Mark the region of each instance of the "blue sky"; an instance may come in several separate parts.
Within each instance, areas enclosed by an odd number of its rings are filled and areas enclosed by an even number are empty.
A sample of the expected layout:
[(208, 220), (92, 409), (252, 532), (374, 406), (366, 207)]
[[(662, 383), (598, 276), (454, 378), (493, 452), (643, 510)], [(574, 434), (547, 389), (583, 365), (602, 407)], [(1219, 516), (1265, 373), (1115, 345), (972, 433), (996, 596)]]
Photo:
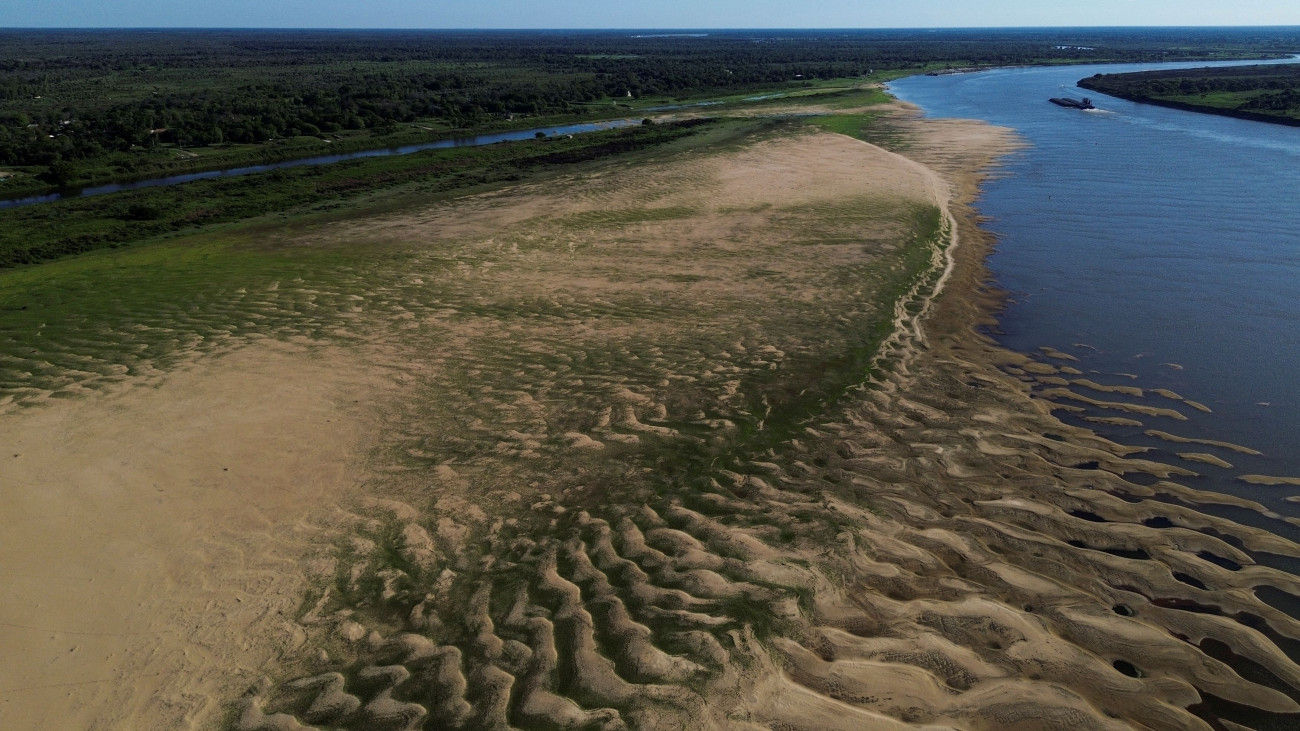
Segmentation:
[(1154, 25), (1300, 25), (1300, 0), (951, 0), (569, 0), (0, 0), (0, 27), (274, 27), (381, 28), (807, 28)]

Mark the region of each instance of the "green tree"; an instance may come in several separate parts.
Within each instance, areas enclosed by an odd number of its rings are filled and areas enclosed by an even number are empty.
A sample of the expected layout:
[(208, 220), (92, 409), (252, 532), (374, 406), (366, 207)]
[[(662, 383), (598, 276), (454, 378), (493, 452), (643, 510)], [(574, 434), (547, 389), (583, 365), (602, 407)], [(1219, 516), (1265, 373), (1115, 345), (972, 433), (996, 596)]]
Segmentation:
[(78, 178), (77, 167), (70, 162), (61, 158), (56, 158), (48, 167), (46, 171), (38, 175), (41, 180), (52, 185), (62, 187), (70, 185)]

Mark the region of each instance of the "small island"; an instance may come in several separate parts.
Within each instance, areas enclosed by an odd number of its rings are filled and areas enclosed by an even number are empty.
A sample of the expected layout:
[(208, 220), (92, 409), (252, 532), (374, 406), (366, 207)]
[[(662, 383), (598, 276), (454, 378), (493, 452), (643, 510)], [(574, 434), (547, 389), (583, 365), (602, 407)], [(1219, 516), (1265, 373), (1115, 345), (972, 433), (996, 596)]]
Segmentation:
[(1081, 80), (1077, 83), (1082, 88), (1137, 102), (1266, 122), (1300, 126), (1300, 64), (1282, 64), (1152, 71), (1120, 74), (1098, 74)]

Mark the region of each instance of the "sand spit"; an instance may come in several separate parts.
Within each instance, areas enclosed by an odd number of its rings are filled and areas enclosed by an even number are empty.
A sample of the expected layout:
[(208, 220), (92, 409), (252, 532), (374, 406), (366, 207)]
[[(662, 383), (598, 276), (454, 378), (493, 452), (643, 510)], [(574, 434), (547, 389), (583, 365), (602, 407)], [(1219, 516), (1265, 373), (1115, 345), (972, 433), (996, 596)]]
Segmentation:
[(154, 383), (136, 383), (113, 391), (6, 413), (0, 424), (4, 510), (0, 512), (0, 569), (6, 589), (0, 593), (0, 645), (6, 652), (0, 668), (0, 725), (7, 729), (134, 728), (186, 728), (213, 723), (223, 713), (222, 699), (256, 681), (268, 661), (300, 647), (305, 637), (292, 617), (306, 585), (303, 557), (321, 548), (306, 519), (347, 493), (358, 479), (353, 461), (364, 452), (365, 432), (352, 403), (367, 394), (349, 357), (327, 349), (266, 343), (217, 358), (203, 359)]
[(1075, 356), (1058, 350), (1048, 346), (1039, 347), (1044, 357), (1059, 360), (1077, 362), (1079, 359)]
[(1094, 407), (1152, 416), (1166, 417), (1185, 422), (1188, 418), (1177, 410), (1132, 403), (1099, 400), (1072, 391), (1066, 388), (1043, 389), (1040, 394), (1043, 398), (1054, 399), (1065, 399), (1087, 404)]
[(1101, 417), (1087, 416), (1082, 418), (1089, 422), (1105, 425), (1116, 426), (1140, 427), (1144, 424), (1138, 420), (1122, 417)]
[(1107, 393), (1119, 393), (1140, 398), (1144, 396), (1144, 390), (1138, 387), (1124, 386), (1104, 385), (1088, 379), (1074, 379), (1071, 383), (1076, 386), (1090, 389), (1096, 391)]
[(1272, 486), (1285, 485), (1296, 486), (1300, 486), (1300, 478), (1294, 477), (1271, 476), (1254, 474), (1246, 474), (1238, 477), (1239, 480), (1250, 484)]
[(1183, 459), (1212, 465), (1227, 469), (1233, 468), (1233, 465), (1225, 460), (1212, 454), (1188, 452), (1189, 453), (1178, 453), (1178, 456)]
[(1258, 456), (1261, 452), (1251, 448), (1223, 441), (1184, 437), (1157, 430), (1149, 430), (1144, 433), (1150, 436), (1174, 443), (1197, 444), (1219, 447), (1242, 454)]
[[(968, 208), (983, 169), (1015, 143), (1004, 132), (975, 123), (896, 121), (909, 128), (908, 154), (951, 182), (912, 190), (924, 201), (937, 194), (953, 215), (937, 271), (897, 314), (898, 326), (873, 384), (849, 394), (830, 411), (761, 453), (732, 453), (677, 473), (665, 461), (703, 440), (686, 423), (727, 432), (771, 411), (679, 414), (664, 396), (678, 379), (607, 394), (608, 408), (585, 430), (545, 423), (512, 439), (539, 467), (594, 451), (628, 466), (609, 487), (591, 492), (596, 471), (522, 484), (512, 463), (493, 461), (493, 486), (528, 507), (476, 499), (470, 478), (487, 460), (442, 465), (438, 506), (403, 517), (423, 530), (397, 548), (428, 545), (431, 564), (389, 584), (395, 590), (359, 612), (326, 601), (309, 617), (310, 645), (330, 646), (331, 662), (286, 666), (282, 686), (250, 694), (241, 702), (239, 729), (296, 729), (298, 721), (344, 728), (421, 728), (429, 718), (453, 728), (783, 728), (1210, 729), (1226, 698), (1275, 720), (1299, 712), (1300, 668), (1276, 644), (1300, 639), (1300, 622), (1258, 599), (1251, 589), (1269, 586), (1300, 596), (1300, 580), (1257, 563), (1253, 551), (1300, 556), (1300, 547), (1270, 533), (1150, 498), (1162, 493), (1194, 505), (1215, 498), (1166, 480), (1147, 487), (1122, 476), (1139, 472), (1159, 478), (1188, 472), (1129, 457), (1134, 451), (1052, 418), (1053, 406), (1001, 369), (1031, 362), (975, 333), (999, 298), (984, 286), (987, 244)], [(697, 178), (669, 195), (744, 202), (761, 212), (778, 174), (788, 195), (817, 179), (804, 171), (857, 161), (875, 178), (928, 180), (909, 163), (820, 135), (750, 147)], [(618, 448), (667, 450), (653, 468), (609, 452), (612, 436), (637, 436)], [(436, 528), (447, 521), (468, 525), (456, 556)], [(443, 213), (436, 226), (498, 239), (499, 235)], [(639, 422), (672, 426), (672, 433), (632, 433), (628, 412)], [(760, 351), (747, 336), (728, 346), (728, 353)], [(467, 520), (461, 496), (486, 514)], [(602, 235), (637, 236), (636, 223)], [(519, 215), (500, 200), (502, 220)], [(580, 433), (607, 446), (593, 451)], [(637, 178), (650, 185), (666, 170)], [(700, 222), (713, 236), (727, 228)], [(574, 252), (598, 243), (578, 238)], [(739, 380), (720, 393), (741, 394)]]

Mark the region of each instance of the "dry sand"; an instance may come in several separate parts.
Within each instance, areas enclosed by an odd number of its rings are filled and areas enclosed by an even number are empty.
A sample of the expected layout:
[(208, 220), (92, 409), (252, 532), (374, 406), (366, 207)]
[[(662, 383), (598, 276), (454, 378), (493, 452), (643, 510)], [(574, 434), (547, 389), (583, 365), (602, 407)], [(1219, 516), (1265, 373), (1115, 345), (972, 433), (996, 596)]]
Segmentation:
[(0, 593), (0, 718), (4, 729), (181, 728), (216, 719), (222, 700), (254, 683), (266, 662), (299, 646), (305, 637), (292, 621), (305, 584), (301, 557), (319, 549), (309, 519), (353, 490), (367, 445), (369, 423), (354, 404), (374, 391), (359, 378), (354, 358), (331, 349), (268, 342), (217, 358), (202, 359), (156, 383), (136, 383), (106, 394), (5, 413), (0, 423), (4, 504), (0, 517), (0, 569), (6, 589)]

